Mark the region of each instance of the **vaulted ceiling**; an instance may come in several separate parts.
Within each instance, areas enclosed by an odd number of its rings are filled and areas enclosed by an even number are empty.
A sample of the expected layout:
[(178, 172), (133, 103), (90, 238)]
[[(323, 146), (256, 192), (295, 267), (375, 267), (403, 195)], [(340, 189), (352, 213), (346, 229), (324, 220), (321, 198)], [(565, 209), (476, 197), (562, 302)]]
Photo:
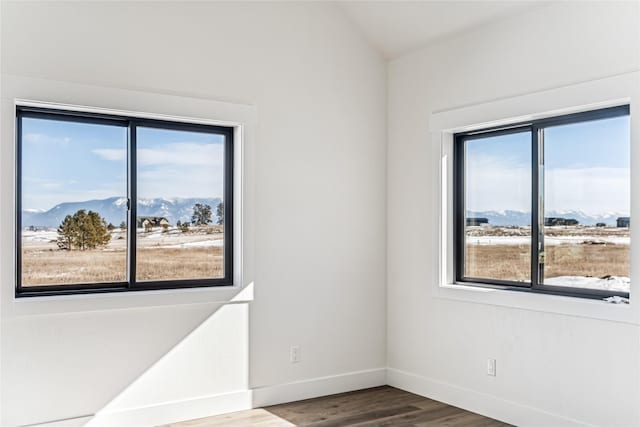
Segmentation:
[(424, 46), (437, 40), (449, 37), (458, 33), (543, 6), (551, 2), (543, 1), (486, 1), (482, 0), (468, 1), (390, 1), (341, 1), (337, 3), (364, 34), (371, 44), (383, 53), (385, 57), (391, 59)]

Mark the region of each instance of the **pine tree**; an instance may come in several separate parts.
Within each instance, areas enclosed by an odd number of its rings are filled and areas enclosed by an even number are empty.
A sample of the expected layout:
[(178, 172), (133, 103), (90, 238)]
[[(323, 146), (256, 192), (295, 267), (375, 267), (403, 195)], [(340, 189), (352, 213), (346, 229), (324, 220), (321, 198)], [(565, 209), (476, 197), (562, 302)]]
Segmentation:
[(224, 225), (224, 202), (220, 202), (217, 207), (216, 214), (218, 218), (217, 220), (217, 224), (220, 225)]
[(58, 229), (58, 235), (57, 244), (60, 249), (67, 250), (71, 250), (74, 242), (74, 237), (77, 232), (77, 225), (74, 221), (72, 215), (67, 215), (61, 224)]
[(192, 223), (197, 226), (206, 225), (212, 222), (212, 210), (210, 205), (197, 203), (193, 207)]
[(79, 249), (77, 250), (95, 249), (98, 247), (105, 246), (109, 243), (111, 236), (106, 221), (96, 212), (91, 211), (87, 212), (83, 209), (76, 212), (73, 216), (67, 215), (58, 229), (58, 247), (65, 250)]

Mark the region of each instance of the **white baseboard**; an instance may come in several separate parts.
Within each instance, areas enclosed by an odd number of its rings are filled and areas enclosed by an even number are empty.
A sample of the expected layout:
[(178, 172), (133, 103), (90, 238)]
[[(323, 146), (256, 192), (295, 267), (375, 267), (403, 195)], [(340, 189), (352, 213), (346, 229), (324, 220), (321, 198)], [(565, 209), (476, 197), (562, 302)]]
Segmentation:
[(433, 379), (391, 368), (380, 368), (316, 378), (229, 393), (209, 396), (114, 412), (100, 412), (92, 418), (84, 417), (42, 424), (37, 427), (113, 427), (117, 426), (138, 427), (154, 426), (192, 419), (301, 400), (384, 385), (388, 385), (509, 423), (523, 427), (590, 427), (587, 423), (565, 417), (491, 395)]
[(253, 403), (254, 407), (260, 407), (301, 400), (384, 385), (386, 384), (386, 368), (379, 368), (329, 376), (270, 386), (260, 387), (253, 389)]
[(89, 420), (91, 420), (92, 416), (80, 416), (82, 417), (77, 417), (61, 420), (43, 423), (35, 424), (31, 424), (26, 427), (81, 427), (86, 425)]
[[(100, 412), (84, 425), (88, 427), (112, 427), (116, 426), (139, 427), (156, 426), (181, 421), (211, 416), (265, 406), (373, 387), (385, 385), (386, 381), (386, 368), (354, 372), (270, 386), (260, 387), (251, 390), (246, 390), (225, 394), (215, 395), (139, 408), (135, 408), (112, 412)], [(56, 425), (50, 427), (75, 427), (78, 425)]]
[(522, 427), (588, 427), (590, 424), (551, 413), (515, 402), (502, 399), (495, 396), (399, 370), (387, 368), (387, 384), (394, 387), (454, 406), (508, 423)]
[(185, 400), (138, 408), (133, 408), (115, 412), (99, 412), (85, 426), (90, 427), (113, 427), (117, 426), (138, 427), (156, 426), (176, 422), (250, 409), (252, 405), (251, 391), (247, 390), (240, 391)]

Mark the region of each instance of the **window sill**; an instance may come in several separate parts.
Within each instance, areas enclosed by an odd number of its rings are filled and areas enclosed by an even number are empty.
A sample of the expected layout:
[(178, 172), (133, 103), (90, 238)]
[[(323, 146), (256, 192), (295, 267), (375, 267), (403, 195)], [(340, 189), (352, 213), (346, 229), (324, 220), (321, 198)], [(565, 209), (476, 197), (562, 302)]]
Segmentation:
[(10, 317), (20, 317), (46, 314), (69, 313), (155, 307), (183, 305), (190, 304), (221, 304), (249, 302), (253, 300), (253, 282), (243, 287), (239, 286), (225, 286), (141, 291), (135, 292), (100, 293), (50, 296), (37, 296), (26, 298), (14, 298), (12, 302), (3, 306), (3, 316)]
[(595, 319), (639, 325), (640, 320), (634, 304), (614, 304), (599, 300), (537, 293), (529, 293), (485, 287), (450, 283), (437, 286), (437, 298), (518, 309), (558, 314), (562, 315)]
[[(159, 119), (231, 127), (235, 127), (234, 162), (235, 204), (234, 209), (234, 286), (224, 286), (197, 288), (51, 296), (15, 297), (15, 258), (7, 255), (0, 260), (1, 286), (0, 306), (3, 320), (21, 317), (128, 309), (141, 309), (184, 305), (245, 303), (253, 300), (254, 232), (253, 228), (254, 174), (253, 160), (255, 127), (257, 122), (257, 108), (253, 105), (220, 101), (210, 98), (155, 92), (146, 92), (110, 87), (103, 87), (3, 74), (1, 101), (3, 123), (15, 123), (15, 104), (45, 107), (71, 108), (88, 113), (107, 113), (134, 116), (141, 119)], [(14, 209), (11, 203), (3, 205), (0, 216), (3, 233), (2, 250), (4, 254), (13, 254), (13, 239)], [(4, 144), (1, 150), (3, 182), (11, 184), (14, 174), (14, 144)], [(3, 126), (2, 139), (10, 141), (15, 138), (13, 126)], [(12, 189), (7, 186), (6, 190), (10, 200), (16, 199)]]

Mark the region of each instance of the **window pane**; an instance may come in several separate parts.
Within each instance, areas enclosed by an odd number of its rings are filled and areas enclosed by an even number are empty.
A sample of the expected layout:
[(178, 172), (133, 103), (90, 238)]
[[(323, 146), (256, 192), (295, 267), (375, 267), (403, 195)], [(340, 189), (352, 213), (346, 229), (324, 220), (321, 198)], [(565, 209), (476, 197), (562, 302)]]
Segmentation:
[(544, 133), (544, 242), (545, 247), (544, 284), (620, 291), (629, 292), (629, 252), (630, 242), (629, 225), (630, 203), (630, 133), (629, 116), (545, 128)]
[(32, 118), (22, 118), (21, 151), (21, 202), (22, 286), (107, 283), (127, 281), (126, 261), (127, 257), (126, 220), (127, 169), (126, 162), (127, 130), (123, 127)]
[(465, 254), (464, 277), (514, 281), (529, 281), (531, 266), (531, 134), (529, 131), (469, 140), (465, 142)]
[(141, 127), (137, 129), (137, 242), (136, 273), (138, 281), (220, 278), (224, 278), (224, 218), (223, 199), (224, 177), (224, 150), (225, 136), (218, 134)]

